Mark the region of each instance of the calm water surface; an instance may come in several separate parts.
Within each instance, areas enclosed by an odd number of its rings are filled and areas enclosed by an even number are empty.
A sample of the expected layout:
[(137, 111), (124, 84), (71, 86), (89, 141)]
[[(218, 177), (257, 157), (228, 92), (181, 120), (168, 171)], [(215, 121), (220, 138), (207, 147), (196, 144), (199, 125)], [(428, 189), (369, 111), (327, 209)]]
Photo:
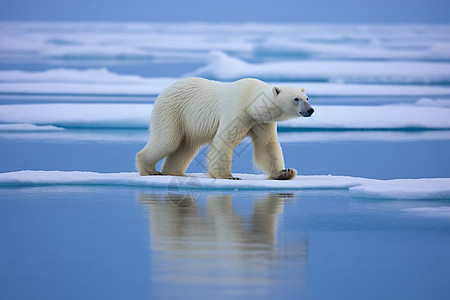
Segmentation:
[(185, 298), (196, 299), (213, 294), (220, 297), (257, 298), (281, 297), (319, 299), (446, 299), (449, 293), (450, 263), (448, 256), (450, 241), (450, 223), (448, 219), (418, 213), (413, 208), (446, 206), (446, 201), (381, 201), (350, 198), (347, 191), (303, 191), (295, 193), (251, 193), (245, 192), (209, 193), (199, 190), (184, 194), (178, 192), (140, 188), (88, 187), (53, 187), (6, 188), (0, 189), (0, 278), (2, 299), (37, 299), (82, 299), (104, 298), (113, 299)]

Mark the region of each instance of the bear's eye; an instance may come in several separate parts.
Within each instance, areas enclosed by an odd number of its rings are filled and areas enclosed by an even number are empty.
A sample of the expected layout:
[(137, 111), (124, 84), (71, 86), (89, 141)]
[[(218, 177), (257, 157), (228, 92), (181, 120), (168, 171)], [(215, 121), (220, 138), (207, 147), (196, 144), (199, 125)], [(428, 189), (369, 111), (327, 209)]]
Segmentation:
[(309, 101), (309, 98), (307, 96), (306, 101)]
[(295, 98), (294, 101), (297, 102), (299, 101), (299, 98)]

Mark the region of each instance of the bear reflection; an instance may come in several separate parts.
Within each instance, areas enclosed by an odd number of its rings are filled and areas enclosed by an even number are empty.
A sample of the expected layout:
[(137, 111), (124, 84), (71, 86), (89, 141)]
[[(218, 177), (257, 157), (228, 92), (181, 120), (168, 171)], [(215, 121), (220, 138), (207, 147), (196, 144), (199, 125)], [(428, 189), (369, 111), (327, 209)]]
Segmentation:
[[(307, 246), (307, 239), (303, 237), (289, 242), (276, 240), (277, 223), (282, 212), (285, 201), (289, 201), (293, 194), (268, 194), (252, 201), (240, 195), (236, 207), (232, 208), (232, 195), (211, 194), (204, 198), (195, 198), (190, 195), (144, 195), (139, 196), (140, 201), (149, 207), (152, 257), (152, 276), (169, 282), (174, 280), (191, 284), (209, 283), (216, 287), (239, 286), (265, 287), (288, 276), (290, 281), (301, 278), (298, 287), (302, 286), (304, 267), (306, 262)], [(283, 275), (277, 277), (278, 272)]]

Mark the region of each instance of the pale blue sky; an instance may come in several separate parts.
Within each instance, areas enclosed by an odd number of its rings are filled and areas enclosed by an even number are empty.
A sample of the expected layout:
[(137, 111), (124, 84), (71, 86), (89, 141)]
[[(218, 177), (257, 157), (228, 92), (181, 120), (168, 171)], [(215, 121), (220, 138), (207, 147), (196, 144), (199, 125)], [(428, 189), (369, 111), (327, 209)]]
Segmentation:
[(205, 0), (165, 0), (159, 1), (141, 0), (6, 0), (0, 0), (0, 20), (79, 21), (109, 21), (182, 22), (189, 21), (212, 22), (303, 22), (372, 23), (450, 23), (450, 0), (375, 0), (371, 1), (357, 0), (260, 0), (225, 0), (221, 1)]

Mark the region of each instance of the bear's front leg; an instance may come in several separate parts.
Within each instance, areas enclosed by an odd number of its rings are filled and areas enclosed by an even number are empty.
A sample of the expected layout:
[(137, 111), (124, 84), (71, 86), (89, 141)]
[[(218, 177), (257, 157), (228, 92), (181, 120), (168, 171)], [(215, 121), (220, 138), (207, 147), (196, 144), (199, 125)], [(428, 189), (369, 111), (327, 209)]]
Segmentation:
[(255, 163), (269, 176), (268, 179), (283, 180), (291, 180), (296, 176), (297, 172), (295, 169), (285, 169), (284, 160), (281, 147), (278, 141), (276, 127), (276, 123), (264, 123), (255, 125), (249, 132), (253, 140), (254, 156)]

